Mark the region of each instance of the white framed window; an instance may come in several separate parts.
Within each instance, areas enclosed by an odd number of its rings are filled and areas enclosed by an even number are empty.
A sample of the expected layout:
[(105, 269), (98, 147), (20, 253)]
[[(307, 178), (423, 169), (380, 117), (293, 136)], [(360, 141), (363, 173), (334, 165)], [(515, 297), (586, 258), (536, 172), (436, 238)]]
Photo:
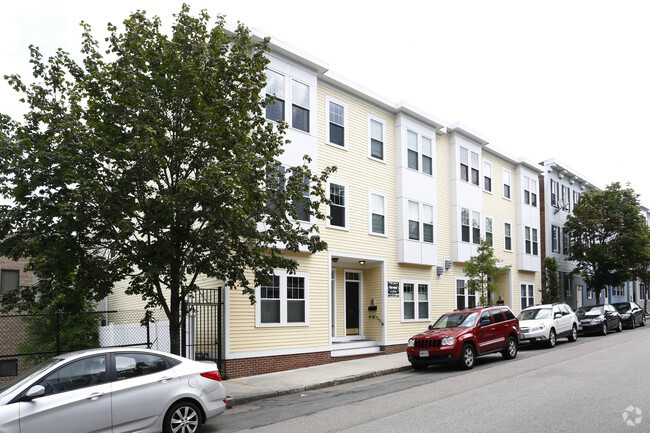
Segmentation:
[(272, 121), (280, 122), (285, 120), (285, 77), (284, 75), (267, 68), (266, 72), (267, 82), (265, 92), (267, 96), (275, 96), (275, 101), (266, 106), (266, 118)]
[(562, 235), (562, 241), (563, 243), (562, 248), (562, 252), (565, 256), (570, 254), (571, 247), (571, 243), (569, 233), (563, 230)]
[(464, 181), (469, 182), (469, 150), (463, 147), (460, 147), (460, 178)]
[[(588, 286), (586, 290), (586, 293), (587, 299), (593, 299), (593, 288)], [(580, 286), (579, 286), (577, 287), (582, 287)]]
[(326, 140), (327, 143), (342, 148), (347, 149), (347, 105), (339, 101), (326, 97), (326, 113), (327, 117)]
[(4, 294), (8, 293), (15, 290), (19, 287), (20, 274), (20, 270), (2, 269), (0, 272), (0, 298)]
[(412, 201), (408, 201), (408, 227), (409, 239), (419, 241), (420, 239), (420, 220), (419, 203)]
[(472, 308), (476, 306), (476, 296), (474, 290), (469, 287), (467, 278), (456, 278), (456, 309)]
[(434, 242), (434, 223), (433, 206), (422, 204), (422, 224), (423, 242), (432, 243)]
[(534, 255), (538, 255), (539, 253), (538, 231), (538, 229), (536, 228), (532, 228), (532, 254)]
[(476, 152), (471, 152), (471, 183), (478, 186), (479, 184), (480, 179), (479, 170), (479, 156)]
[(525, 237), (525, 253), (527, 254), (531, 254), (532, 252), (531, 228), (527, 226), (524, 227)]
[(470, 242), (470, 214), (468, 209), (461, 208), (461, 238), (462, 242)]
[(622, 286), (615, 286), (617, 287), (613, 287), (613, 296), (620, 297), (624, 296), (624, 290)]
[(575, 207), (578, 202), (580, 197), (580, 193), (576, 191), (573, 191), (573, 208), (575, 208)]
[(512, 227), (511, 223), (505, 222), (504, 223), (504, 250), (508, 251), (512, 251)]
[(523, 179), (524, 197), (524, 202), (525, 204), (529, 204), (531, 203), (530, 190), (530, 179), (524, 175)]
[(311, 218), (309, 211), (309, 207), (311, 204), (310, 190), (309, 179), (307, 176), (303, 176), (303, 182), (304, 186), (301, 199), (294, 202), (296, 209), (298, 220), (308, 222), (310, 222)]
[(475, 211), (472, 211), (472, 242), (475, 244), (480, 244), (481, 227), (480, 224), (480, 213)]
[(484, 190), (488, 192), (492, 192), (492, 164), (488, 161), (484, 160), (483, 163), (483, 169), (484, 179), (483, 184)]
[(570, 189), (566, 186), (563, 185), (561, 189), (562, 194), (561, 199), (562, 210), (569, 210), (570, 208)]
[(422, 150), (422, 173), (432, 175), (433, 171), (433, 142), (430, 138), (425, 136), (421, 136)]
[(418, 139), (418, 135), (415, 131), (407, 130), (407, 154), (408, 168), (415, 170), (419, 170), (419, 156)]
[(310, 131), (310, 100), (309, 96), (310, 92), (309, 86), (301, 82), (292, 79), (292, 127), (299, 130), (309, 133)]
[(298, 272), (289, 275), (286, 271), (279, 270), (270, 276), (268, 282), (256, 288), (256, 297), (260, 301), (256, 303), (256, 327), (288, 326), (303, 326), (308, 325), (309, 321), (308, 301), (309, 297), (309, 283), (308, 272)]
[(402, 288), (402, 321), (429, 321), (430, 302), (429, 289), (429, 282), (423, 281), (402, 280), (401, 284)]
[(521, 283), (520, 286), (521, 308), (522, 309), (526, 308), (530, 306), (534, 306), (535, 303), (534, 298), (534, 285), (527, 283)]
[(490, 217), (485, 217), (485, 237), (486, 241), (489, 245), (489, 246), (493, 247), (493, 219)]
[(379, 119), (368, 115), (368, 132), (369, 142), (368, 147), (369, 157), (376, 160), (383, 161), (385, 160), (385, 152), (384, 139), (385, 123)]
[(558, 206), (559, 194), (559, 186), (558, 182), (552, 179), (550, 179), (551, 204), (551, 205), (556, 207)]
[(503, 197), (507, 199), (511, 199), (511, 173), (510, 171), (506, 169), (502, 169), (503, 194)]
[(386, 216), (387, 212), (386, 210), (387, 202), (385, 193), (374, 191), (369, 191), (369, 233), (376, 235), (386, 235)]
[(531, 206), (536, 207), (537, 207), (537, 181), (533, 179), (530, 179), (530, 184)]
[(329, 214), (328, 227), (332, 227), (346, 229), (348, 228), (348, 189), (347, 184), (336, 181), (330, 181), (329, 186), (329, 198), (332, 202), (329, 206)]

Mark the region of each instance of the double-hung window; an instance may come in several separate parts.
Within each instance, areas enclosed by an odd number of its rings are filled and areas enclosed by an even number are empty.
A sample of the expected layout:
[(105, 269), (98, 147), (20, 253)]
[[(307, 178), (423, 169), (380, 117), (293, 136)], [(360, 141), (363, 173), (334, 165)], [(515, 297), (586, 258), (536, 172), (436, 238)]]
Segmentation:
[(407, 130), (407, 153), (408, 167), (415, 170), (419, 170), (419, 165), (418, 138), (418, 134), (410, 130)]
[(531, 228), (527, 226), (526, 225), (524, 229), (525, 233), (525, 253), (527, 254), (531, 254), (532, 250), (531, 229)]
[(524, 195), (524, 202), (525, 204), (529, 204), (531, 203), (530, 190), (530, 179), (524, 175), (523, 179)]
[(512, 235), (511, 231), (512, 227), (510, 223), (504, 223), (504, 249), (507, 251), (512, 251)]
[(433, 206), (423, 204), (422, 207), (423, 220), (422, 224), (423, 240), (424, 242), (433, 243), (434, 241), (434, 235), (433, 212)]
[(550, 180), (551, 200), (551, 205), (556, 207), (558, 206), (559, 186), (558, 182), (552, 179)]
[(274, 96), (275, 100), (266, 106), (266, 118), (273, 121), (285, 121), (285, 76), (272, 70), (266, 70), (267, 79), (266, 92), (267, 96)]
[(557, 226), (552, 225), (551, 228), (551, 248), (552, 252), (560, 252), (559, 244), (560, 240), (560, 228)]
[(472, 211), (472, 242), (475, 244), (480, 244), (480, 213), (475, 211)]
[(330, 211), (330, 218), (329, 225), (336, 227), (347, 228), (347, 213), (346, 211), (347, 207), (346, 186), (341, 184), (331, 182), (330, 185), (330, 196), (329, 196), (331, 203), (329, 207)]
[(538, 229), (534, 228), (532, 228), (532, 254), (534, 255), (538, 255), (539, 246), (538, 241)]
[(403, 320), (429, 320), (429, 284), (425, 282), (403, 282)]
[(344, 147), (346, 146), (345, 138), (346, 116), (346, 107), (343, 105), (328, 99), (328, 142), (332, 144)]
[(537, 184), (536, 180), (530, 179), (530, 184), (531, 206), (537, 207)]
[(408, 223), (409, 239), (420, 241), (420, 228), (419, 207), (419, 203), (412, 201), (408, 201)]
[(471, 183), (478, 186), (479, 184), (479, 156), (477, 153), (471, 152)]
[(380, 193), (370, 192), (370, 204), (369, 202), (370, 209), (370, 234), (386, 235), (386, 196)]
[(485, 237), (486, 241), (490, 247), (493, 247), (493, 219), (490, 217), (485, 217)]
[(304, 187), (303, 188), (302, 198), (294, 202), (296, 209), (298, 220), (310, 222), (310, 212), (309, 207), (311, 203), (310, 192), (309, 178), (304, 175), (303, 180)]
[(511, 173), (509, 170), (503, 169), (502, 173), (503, 189), (503, 197), (507, 199), (511, 199)]
[(468, 182), (469, 180), (469, 152), (467, 148), (460, 147), (460, 176), (461, 180)]
[(462, 208), (461, 211), (461, 240), (464, 242), (470, 242), (470, 218), (468, 209)]
[(490, 162), (484, 160), (483, 162), (484, 184), (484, 190), (488, 192), (492, 192), (492, 166)]
[(433, 151), (432, 141), (429, 137), (421, 136), (422, 150), (422, 172), (425, 174), (432, 175), (432, 168), (433, 155), (432, 151)]
[(534, 305), (534, 285), (530, 284), (520, 284), (521, 298), (521, 309), (523, 309)]
[(282, 271), (278, 271), (276, 275), (270, 275), (266, 284), (260, 285), (258, 291), (259, 297), (257, 322), (259, 326), (305, 325), (308, 321), (308, 311), (307, 307), (308, 291), (308, 278), (307, 274), (303, 272), (299, 272), (294, 275), (290, 275)]
[(469, 287), (467, 279), (458, 278), (456, 281), (456, 309), (472, 308), (476, 306), (476, 296), (474, 290)]
[(370, 118), (369, 121), (369, 132), (370, 140), (369, 147), (370, 157), (379, 160), (384, 161), (384, 123), (376, 119)]
[(562, 252), (565, 256), (570, 254), (570, 238), (569, 234), (565, 231), (563, 231), (562, 237), (563, 245)]
[(579, 200), (580, 195), (581, 194), (576, 191), (573, 191), (573, 207), (575, 208)]
[(309, 132), (310, 123), (309, 100), (309, 86), (296, 80), (292, 80), (292, 127), (305, 132)]
[(565, 210), (569, 210), (570, 208), (570, 189), (567, 187), (563, 185), (562, 188), (562, 199), (561, 197), (562, 203), (562, 209)]

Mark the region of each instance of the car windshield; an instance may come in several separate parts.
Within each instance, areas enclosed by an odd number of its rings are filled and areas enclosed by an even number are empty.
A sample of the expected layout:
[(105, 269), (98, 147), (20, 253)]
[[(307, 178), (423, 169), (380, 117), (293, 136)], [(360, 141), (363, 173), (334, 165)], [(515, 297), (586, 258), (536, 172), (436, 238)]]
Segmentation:
[(12, 392), (17, 388), (21, 386), (25, 383), (33, 379), (37, 375), (41, 373), (44, 370), (57, 363), (61, 361), (61, 359), (52, 358), (37, 365), (32, 367), (4, 384), (0, 385), (0, 398)]
[(597, 316), (602, 315), (604, 311), (604, 307), (602, 306), (583, 306), (585, 307), (581, 307), (576, 310), (576, 315), (581, 316)]
[(450, 328), (463, 327), (470, 327), (474, 325), (476, 321), (478, 314), (477, 312), (460, 312), (458, 313), (453, 313), (441, 316), (435, 323), (432, 327), (434, 329)]
[(547, 319), (551, 318), (551, 308), (537, 308), (535, 309), (530, 309), (522, 311), (518, 316), (518, 320), (536, 320)]
[(631, 305), (628, 303), (616, 303), (618, 304), (613, 304), (613, 305), (617, 310), (620, 313), (624, 313), (628, 312), (631, 308)]

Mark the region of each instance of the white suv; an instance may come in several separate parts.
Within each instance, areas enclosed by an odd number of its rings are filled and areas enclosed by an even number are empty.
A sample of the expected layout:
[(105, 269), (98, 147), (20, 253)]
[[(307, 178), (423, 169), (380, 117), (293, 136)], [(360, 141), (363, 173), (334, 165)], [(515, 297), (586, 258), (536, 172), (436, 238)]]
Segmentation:
[(554, 347), (558, 338), (567, 337), (570, 342), (577, 341), (579, 322), (571, 307), (564, 303), (555, 303), (533, 306), (522, 310), (518, 317), (520, 325), (521, 341), (538, 342), (545, 342), (550, 347)]

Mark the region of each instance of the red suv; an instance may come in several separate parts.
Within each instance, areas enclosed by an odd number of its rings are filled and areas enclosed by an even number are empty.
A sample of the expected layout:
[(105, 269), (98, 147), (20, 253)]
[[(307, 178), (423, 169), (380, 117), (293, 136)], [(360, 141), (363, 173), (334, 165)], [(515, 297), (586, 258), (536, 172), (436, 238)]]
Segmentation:
[(443, 315), (426, 331), (412, 337), (408, 342), (407, 353), (409, 361), (416, 370), (424, 369), (429, 365), (457, 362), (462, 369), (469, 369), (473, 368), (476, 356), (499, 352), (503, 355), (504, 359), (514, 359), (517, 354), (517, 348), (520, 336), (518, 320), (509, 308), (504, 306), (493, 306), (459, 310)]

